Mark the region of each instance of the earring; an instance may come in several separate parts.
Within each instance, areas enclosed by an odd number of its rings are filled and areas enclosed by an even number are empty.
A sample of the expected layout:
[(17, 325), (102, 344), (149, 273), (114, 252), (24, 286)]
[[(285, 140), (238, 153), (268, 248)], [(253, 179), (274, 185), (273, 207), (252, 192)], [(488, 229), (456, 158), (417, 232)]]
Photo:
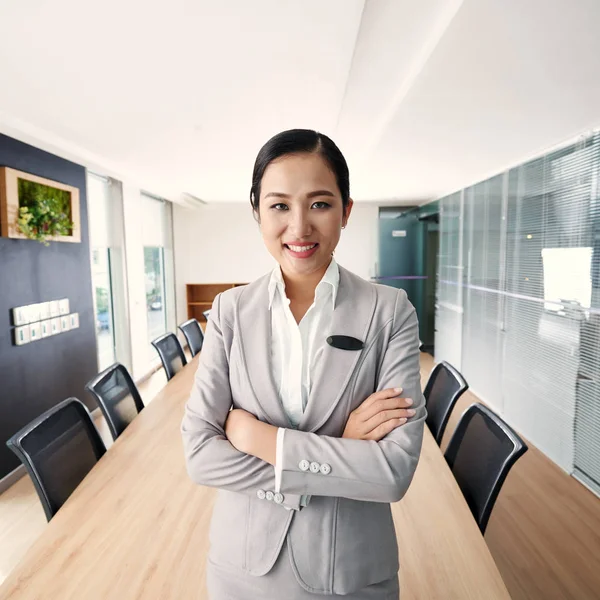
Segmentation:
[(344, 224), (341, 228), (341, 229), (345, 229), (346, 226)]

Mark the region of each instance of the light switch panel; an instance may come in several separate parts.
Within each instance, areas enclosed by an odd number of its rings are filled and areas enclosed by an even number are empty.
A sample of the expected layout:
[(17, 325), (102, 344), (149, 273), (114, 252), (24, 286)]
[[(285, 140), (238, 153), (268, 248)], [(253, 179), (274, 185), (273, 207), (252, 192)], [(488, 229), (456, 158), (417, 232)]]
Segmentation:
[(40, 323), (41, 329), (41, 337), (43, 338), (48, 337), (52, 335), (51, 322), (50, 320), (45, 320)]
[(78, 313), (73, 313), (69, 315), (70, 321), (70, 329), (75, 329), (79, 327), (79, 317)]
[(61, 321), (59, 317), (51, 319), (51, 335), (55, 335), (60, 333), (61, 331)]
[(32, 304), (27, 307), (27, 314), (29, 323), (35, 323), (40, 321), (40, 308), (39, 304)]
[(12, 309), (12, 321), (14, 326), (20, 326), (26, 324), (26, 311), (23, 309), (26, 307), (17, 307)]
[(30, 332), (29, 327), (30, 326), (26, 325), (15, 328), (14, 332), (15, 338), (15, 344), (19, 346), (29, 343), (30, 339)]
[(59, 313), (61, 316), (64, 315), (68, 315), (70, 311), (69, 300), (67, 299), (63, 299), (59, 301)]
[(70, 320), (68, 315), (66, 315), (60, 317), (61, 329), (62, 333), (70, 330)]
[(39, 304), (39, 317), (41, 321), (46, 320), (50, 318), (51, 317), (50, 312), (50, 303), (48, 302), (44, 302)]
[(40, 340), (42, 336), (41, 328), (41, 324), (42, 323), (39, 322), (32, 324), (29, 326), (30, 330), (30, 342), (32, 342)]
[(50, 304), (50, 317), (57, 317), (61, 314), (60, 313), (59, 301), (51, 301)]

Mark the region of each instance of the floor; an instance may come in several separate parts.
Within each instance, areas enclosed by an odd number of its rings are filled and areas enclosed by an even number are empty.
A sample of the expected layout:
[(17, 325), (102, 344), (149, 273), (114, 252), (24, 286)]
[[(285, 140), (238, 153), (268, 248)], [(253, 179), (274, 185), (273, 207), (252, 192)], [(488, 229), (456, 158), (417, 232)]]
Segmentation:
[[(490, 520), (485, 538), (513, 600), (597, 600), (600, 596), (600, 499), (559, 468), (529, 443), (529, 450), (515, 466), (507, 478)], [(0, 496), (0, 584), (46, 527), (46, 520), (30, 480), (26, 476)], [(461, 399), (454, 411), (442, 444), (444, 449), (459, 417), (469, 404), (479, 400), (468, 391)], [(150, 401), (165, 382), (164, 372), (160, 370), (139, 387), (145, 401)], [(422, 373), (424, 382), (433, 365), (430, 355), (422, 355)], [(99, 417), (96, 424), (108, 445), (111, 441), (103, 419)]]

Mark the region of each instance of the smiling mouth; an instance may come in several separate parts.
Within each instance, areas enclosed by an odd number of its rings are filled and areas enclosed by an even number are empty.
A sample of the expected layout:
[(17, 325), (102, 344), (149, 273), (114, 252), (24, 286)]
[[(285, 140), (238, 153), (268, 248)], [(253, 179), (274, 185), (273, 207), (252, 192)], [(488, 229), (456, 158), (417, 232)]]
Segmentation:
[(319, 245), (316, 243), (308, 245), (300, 245), (284, 244), (284, 246), (291, 250), (295, 252), (305, 252), (310, 250), (314, 248)]

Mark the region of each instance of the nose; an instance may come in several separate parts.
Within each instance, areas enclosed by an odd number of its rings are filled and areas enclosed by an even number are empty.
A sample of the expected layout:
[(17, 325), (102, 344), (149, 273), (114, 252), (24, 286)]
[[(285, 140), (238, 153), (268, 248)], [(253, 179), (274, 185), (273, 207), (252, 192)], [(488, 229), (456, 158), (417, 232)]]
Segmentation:
[(295, 236), (298, 240), (309, 236), (312, 232), (312, 225), (310, 221), (310, 216), (308, 211), (302, 208), (298, 208), (298, 209), (290, 211), (290, 220), (288, 224), (288, 228), (291, 234)]

